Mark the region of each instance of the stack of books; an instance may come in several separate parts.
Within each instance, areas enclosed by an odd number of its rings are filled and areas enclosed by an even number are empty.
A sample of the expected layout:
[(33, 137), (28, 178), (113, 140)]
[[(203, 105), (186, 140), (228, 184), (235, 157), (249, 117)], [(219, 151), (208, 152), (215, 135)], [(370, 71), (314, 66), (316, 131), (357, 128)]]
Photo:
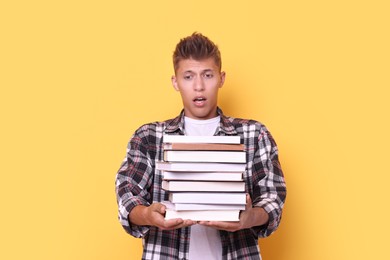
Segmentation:
[(162, 172), (163, 177), (162, 188), (169, 192), (169, 201), (163, 201), (167, 208), (165, 219), (178, 218), (189, 219), (196, 221), (239, 221), (239, 216), (240, 210), (244, 210), (246, 202), (245, 183), (243, 180), (243, 175), (246, 165), (246, 154), (244, 150), (244, 145), (240, 143), (240, 136), (190, 136), (164, 135), (163, 140), (164, 160), (157, 163), (156, 168)]

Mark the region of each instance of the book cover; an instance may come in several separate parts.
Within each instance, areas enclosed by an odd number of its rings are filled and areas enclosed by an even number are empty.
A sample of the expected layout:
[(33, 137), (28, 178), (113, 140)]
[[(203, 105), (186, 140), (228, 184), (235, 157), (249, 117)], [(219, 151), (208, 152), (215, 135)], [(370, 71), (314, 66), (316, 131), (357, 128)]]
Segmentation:
[(231, 192), (245, 192), (245, 184), (243, 181), (239, 182), (230, 182), (212, 181), (214, 182), (208, 181), (168, 181), (164, 180), (162, 183), (162, 189), (169, 191), (197, 191), (201, 192), (201, 191), (224, 192), (222, 191)]
[(231, 163), (246, 163), (246, 153), (243, 151), (183, 151), (169, 150), (164, 152), (164, 160), (171, 162), (210, 162)]
[(239, 205), (231, 204), (233, 205), (219, 204), (196, 204), (186, 203), (188, 204), (182, 203), (173, 203), (169, 201), (160, 202), (165, 205), (167, 209), (169, 209), (177, 211), (200, 210), (245, 210), (245, 205)]
[(214, 143), (235, 144), (240, 144), (240, 136), (195, 136), (175, 135), (163, 135), (163, 143)]
[(246, 163), (202, 163), (196, 162), (198, 163), (184, 162), (166, 162), (160, 161), (156, 163), (156, 169), (159, 170), (171, 171), (180, 172), (244, 172), (246, 167)]
[(169, 201), (173, 203), (183, 203), (206, 204), (237, 204), (246, 205), (246, 193), (225, 193), (227, 192), (222, 193), (202, 192), (170, 192), (169, 195)]
[(223, 144), (217, 143), (219, 144), (211, 143), (166, 143), (164, 144), (163, 145), (163, 149), (166, 150), (184, 150), (205, 151), (244, 151), (244, 145), (242, 144)]
[(194, 221), (239, 221), (239, 218), (240, 210), (221, 210), (199, 211), (194, 210), (190, 211), (176, 211), (167, 209), (166, 212), (165, 219), (173, 219), (177, 218), (186, 219), (190, 219)]
[(243, 179), (243, 173), (239, 172), (181, 172), (163, 171), (163, 179), (166, 180), (184, 180), (205, 181), (242, 181)]

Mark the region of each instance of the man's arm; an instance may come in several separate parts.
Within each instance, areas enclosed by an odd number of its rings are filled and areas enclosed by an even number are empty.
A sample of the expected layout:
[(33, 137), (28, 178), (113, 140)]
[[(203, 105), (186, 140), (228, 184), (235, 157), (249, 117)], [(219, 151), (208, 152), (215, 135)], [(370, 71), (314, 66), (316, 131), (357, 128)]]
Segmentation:
[(153, 181), (154, 170), (151, 156), (148, 151), (150, 146), (147, 142), (149, 134), (149, 127), (145, 126), (138, 129), (130, 140), (128, 146), (127, 155), (118, 172), (116, 178), (116, 190), (119, 213), (119, 219), (124, 229), (130, 234), (136, 237), (142, 237), (148, 232), (150, 226), (155, 226), (164, 229), (174, 229), (191, 225), (195, 222), (189, 220), (173, 219), (168, 221), (164, 220), (165, 206), (159, 203), (149, 203), (152, 199), (149, 191)]
[(286, 195), (286, 188), (282, 170), (278, 158), (278, 150), (275, 142), (268, 130), (262, 125), (257, 136), (257, 144), (253, 158), (252, 175), (252, 187), (251, 198), (247, 196), (246, 210), (241, 212), (239, 222), (201, 222), (205, 225), (214, 227), (218, 229), (229, 231), (236, 231), (240, 229), (251, 228), (262, 237), (268, 236), (276, 230), (280, 222), (283, 207)]

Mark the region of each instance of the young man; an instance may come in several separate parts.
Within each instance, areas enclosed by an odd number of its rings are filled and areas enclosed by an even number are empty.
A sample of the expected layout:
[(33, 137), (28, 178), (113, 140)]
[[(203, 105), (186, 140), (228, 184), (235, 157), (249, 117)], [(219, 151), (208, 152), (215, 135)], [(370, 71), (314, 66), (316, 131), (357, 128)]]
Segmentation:
[[(225, 73), (221, 71), (221, 57), (217, 46), (206, 37), (197, 32), (179, 41), (173, 55), (175, 75), (171, 77), (174, 89), (180, 92), (184, 108), (179, 116), (170, 120), (143, 125), (135, 132), (128, 144), (127, 155), (117, 174), (116, 183), (116, 191), (119, 210), (119, 220), (126, 231), (133, 236), (143, 238), (143, 259), (261, 259), (257, 238), (268, 236), (276, 230), (280, 222), (286, 194), (286, 186), (278, 158), (278, 150), (274, 140), (264, 125), (253, 120), (239, 119), (225, 116), (217, 105), (218, 92), (225, 82)], [(246, 209), (242, 211), (238, 222), (195, 221), (179, 219), (164, 220), (165, 206), (159, 203), (168, 199), (168, 193), (161, 188), (162, 177), (160, 172), (155, 169), (156, 162), (162, 160), (162, 134), (179, 135), (239, 135), (244, 145), (248, 160), (244, 177), (247, 195)]]

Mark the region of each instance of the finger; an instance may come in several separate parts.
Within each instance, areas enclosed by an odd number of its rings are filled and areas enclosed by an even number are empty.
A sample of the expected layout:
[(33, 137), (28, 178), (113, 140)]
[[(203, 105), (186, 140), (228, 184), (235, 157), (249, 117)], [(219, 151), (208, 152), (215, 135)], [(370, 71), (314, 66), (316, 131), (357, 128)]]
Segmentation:
[(197, 222), (195, 221), (190, 220), (186, 220), (178, 227), (176, 228), (181, 228), (191, 226), (195, 224), (197, 224)]
[(164, 205), (163, 204), (160, 208), (160, 212), (161, 214), (165, 214), (166, 210), (166, 206)]
[(156, 207), (155, 209), (158, 213), (163, 214), (165, 214), (166, 210), (166, 206), (160, 203), (156, 203)]
[(249, 194), (247, 192), (246, 197), (246, 207), (244, 208), (248, 209), (252, 207), (252, 201)]
[(180, 218), (175, 218), (177, 219), (173, 219), (165, 220), (164, 226), (169, 228), (181, 225), (184, 223), (184, 220)]
[(194, 220), (187, 219), (186, 221), (185, 219), (183, 225), (188, 226), (192, 225), (197, 224), (197, 221), (192, 221)]
[(252, 201), (250, 196), (247, 192), (246, 197), (246, 204), (252, 204)]
[(217, 228), (215, 229), (230, 231), (234, 231), (238, 230), (240, 226), (239, 222), (226, 222), (208, 221), (201, 221), (203, 222), (199, 222), (199, 224), (204, 225), (210, 227)]
[(174, 230), (172, 229), (177, 229), (193, 225), (197, 223), (196, 221), (189, 220), (185, 220), (179, 219), (183, 221), (181, 222), (173, 222), (173, 225), (171, 225), (167, 227), (165, 227), (165, 229)]

